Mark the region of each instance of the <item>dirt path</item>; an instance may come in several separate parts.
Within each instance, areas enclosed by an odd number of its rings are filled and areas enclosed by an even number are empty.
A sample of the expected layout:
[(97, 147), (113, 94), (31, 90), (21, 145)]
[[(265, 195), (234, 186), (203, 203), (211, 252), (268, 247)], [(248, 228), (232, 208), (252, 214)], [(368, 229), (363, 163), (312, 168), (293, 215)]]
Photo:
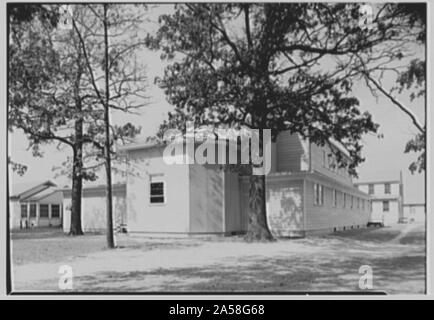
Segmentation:
[(407, 234), (424, 231), (420, 226), (400, 227), (385, 229), (359, 230), (335, 236), (316, 237), (294, 240), (282, 240), (272, 243), (247, 243), (231, 238), (222, 238), (218, 240), (190, 239), (141, 239), (139, 243), (119, 249), (98, 251), (79, 256), (71, 256), (60, 261), (40, 263), (26, 263), (13, 267), (14, 290), (34, 290), (59, 291), (59, 267), (65, 264), (72, 268), (74, 290), (81, 291), (198, 292), (233, 292), (346, 291), (359, 291), (359, 268), (363, 265), (371, 266), (374, 273), (374, 290), (392, 293), (422, 293), (425, 289), (425, 245), (418, 242), (402, 244), (400, 242)]
[(406, 224), (405, 226), (399, 234), (394, 238), (387, 242), (393, 244), (394, 243), (398, 244), (398, 243), (412, 232), (416, 230), (420, 229), (421, 226), (418, 224)]

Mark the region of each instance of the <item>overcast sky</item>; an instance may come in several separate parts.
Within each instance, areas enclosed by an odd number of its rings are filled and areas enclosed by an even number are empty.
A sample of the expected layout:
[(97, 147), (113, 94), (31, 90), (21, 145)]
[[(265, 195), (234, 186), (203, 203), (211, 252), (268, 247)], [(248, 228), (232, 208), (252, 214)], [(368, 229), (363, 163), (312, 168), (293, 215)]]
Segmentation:
[[(384, 138), (380, 139), (375, 135), (366, 135), (363, 140), (363, 155), (367, 160), (358, 168), (360, 180), (387, 179), (393, 176), (399, 179), (399, 172), (403, 171), (404, 181), (405, 202), (424, 202), (424, 174), (411, 174), (408, 169), (409, 164), (416, 159), (417, 154), (404, 154), (404, 149), (407, 142), (418, 132), (411, 122), (410, 118), (401, 111), (386, 98), (380, 95), (377, 100), (362, 81), (354, 85), (354, 94), (360, 101), (361, 110), (367, 110), (373, 115), (374, 121), (380, 124), (379, 133), (383, 134)], [(55, 177), (54, 166), (60, 166), (70, 152), (66, 147), (62, 152), (56, 149), (55, 144), (42, 148), (45, 153), (44, 158), (33, 158), (31, 151), (27, 150), (28, 141), (22, 132), (16, 131), (9, 135), (9, 153), (14, 161), (28, 165), (28, 170), (25, 175), (21, 177), (10, 171), (10, 184), (54, 179), (61, 186), (69, 182), (63, 177)], [(155, 134), (159, 125), (167, 116), (167, 112), (174, 108), (167, 103), (162, 91), (154, 84), (153, 79), (157, 76), (162, 76), (164, 65), (159, 57), (159, 53), (144, 51), (142, 56), (148, 65), (150, 105), (142, 109), (140, 116), (112, 114), (113, 122), (121, 123), (125, 121), (129, 121), (142, 126), (142, 138)], [(406, 92), (396, 97), (411, 108), (423, 123), (425, 122), (425, 113), (424, 100), (422, 99), (411, 102)], [(392, 81), (388, 82), (386, 86), (392, 85)]]

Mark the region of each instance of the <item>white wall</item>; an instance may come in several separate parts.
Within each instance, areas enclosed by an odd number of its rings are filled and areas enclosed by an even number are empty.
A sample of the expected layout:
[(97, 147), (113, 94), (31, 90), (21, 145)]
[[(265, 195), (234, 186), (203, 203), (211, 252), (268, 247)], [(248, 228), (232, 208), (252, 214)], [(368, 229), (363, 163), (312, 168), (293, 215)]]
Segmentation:
[[(106, 230), (106, 200), (104, 188), (94, 189), (96, 188), (91, 188), (87, 189), (83, 189), (82, 204), (82, 228), (84, 232), (89, 232), (102, 231)], [(125, 190), (114, 188), (113, 191), (113, 210), (114, 214), (113, 223), (115, 227), (121, 223), (126, 211), (125, 200)], [(70, 231), (71, 213), (71, 192), (65, 192), (63, 207), (64, 207), (63, 230), (66, 234)]]
[(278, 176), (268, 176), (266, 184), (266, 207), (268, 224), (273, 235), (277, 237), (287, 237), (303, 235), (304, 227), (303, 200), (303, 180), (295, 180), (283, 179)]
[[(163, 147), (149, 149), (132, 151), (129, 152), (127, 184), (127, 223), (129, 232), (177, 232), (184, 233), (189, 231), (189, 169), (188, 165), (182, 164), (166, 164), (163, 159)], [(149, 197), (149, 185), (151, 175), (162, 175), (161, 177), (165, 183), (165, 204), (151, 204)]]
[[(374, 194), (373, 192), (372, 196), (379, 197), (383, 197), (398, 196), (400, 195), (399, 190), (399, 183), (391, 183), (390, 194), (387, 194), (383, 191), (385, 191), (384, 183), (381, 183), (377, 184), (373, 184), (374, 190)], [(358, 186), (358, 189), (363, 192), (368, 193), (369, 191), (369, 184), (363, 184)]]
[(11, 200), (9, 203), (9, 210), (10, 228), (12, 229), (16, 229), (20, 228), (21, 213), (20, 204), (18, 201), (19, 200)]
[(216, 165), (203, 165), (195, 164), (190, 166), (189, 178), (190, 198), (190, 223), (189, 231), (195, 233), (220, 233), (225, 232), (225, 219), (224, 215), (225, 201), (224, 196), (225, 173)]
[[(305, 186), (306, 232), (320, 232), (328, 230), (331, 231), (335, 228), (338, 230), (345, 228), (364, 227), (367, 225), (370, 214), (368, 202), (368, 196), (360, 193), (352, 187), (324, 177), (317, 174), (311, 174), (306, 176)], [(314, 199), (314, 183), (318, 183), (323, 186), (324, 198), (324, 203), (321, 205), (316, 205)], [(333, 196), (333, 190), (337, 191), (337, 206), (334, 205)], [(365, 208), (361, 204), (361, 199), (365, 199)], [(351, 195), (353, 198), (353, 205), (351, 208)], [(359, 198), (359, 207), (357, 207), (357, 198)]]
[(417, 205), (411, 206), (409, 205), (405, 205), (403, 209), (404, 211), (404, 217), (406, 217), (408, 222), (420, 222), (424, 223), (426, 219), (426, 215), (425, 206), (421, 205)]
[(385, 225), (389, 226), (398, 223), (399, 219), (399, 204), (397, 200), (389, 200), (389, 211), (384, 213), (383, 208), (383, 201), (372, 201), (372, 211), (370, 221), (373, 222), (378, 222), (382, 221)]
[[(31, 203), (36, 205), (36, 212), (37, 216), (28, 219), (28, 226), (32, 225), (35, 227), (46, 227), (51, 226), (56, 227), (61, 226), (62, 222), (62, 212), (63, 196), (61, 191), (56, 191), (38, 201), (32, 201), (28, 202), (24, 201), (21, 202), (17, 200), (10, 201), (10, 225), (11, 229), (19, 229), (22, 219), (24, 228), (24, 219), (21, 218), (21, 204), (27, 205)], [(51, 205), (54, 204), (60, 205), (60, 214), (59, 218), (51, 218)], [(49, 206), (49, 217), (40, 217), (40, 204), (45, 204)], [(29, 207), (26, 209), (29, 210)]]

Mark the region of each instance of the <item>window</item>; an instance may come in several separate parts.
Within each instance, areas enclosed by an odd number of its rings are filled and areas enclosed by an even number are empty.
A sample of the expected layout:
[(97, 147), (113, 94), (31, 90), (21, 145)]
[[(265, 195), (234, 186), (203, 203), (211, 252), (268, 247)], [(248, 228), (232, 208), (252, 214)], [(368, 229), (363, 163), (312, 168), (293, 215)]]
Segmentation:
[(383, 201), (383, 212), (388, 212), (389, 210), (389, 201)]
[(363, 199), (361, 200), (362, 204), (362, 210), (365, 210), (365, 200)]
[(323, 205), (324, 201), (324, 193), (323, 186), (317, 183), (315, 183), (314, 186), (314, 204), (317, 205)]
[(314, 204), (317, 205), (319, 204), (318, 193), (318, 184), (314, 183)]
[(336, 169), (335, 158), (333, 154), (329, 154), (328, 158), (329, 162), (328, 160), (329, 165), (329, 169), (334, 172)]
[(351, 197), (351, 205), (350, 206), (352, 210), (354, 203), (354, 199), (353, 195), (349, 196)]
[(58, 205), (52, 204), (51, 207), (51, 218), (59, 218), (60, 216), (60, 205)]
[(326, 152), (324, 149), (323, 151), (322, 166), (325, 167), (326, 167)]
[(43, 218), (48, 218), (49, 216), (49, 209), (48, 204), (40, 204), (40, 217)]
[(368, 192), (370, 195), (374, 194), (374, 185), (373, 184), (369, 184), (368, 187)]
[(415, 214), (415, 207), (411, 206), (410, 209), (410, 214)]
[(361, 208), (360, 207), (360, 198), (357, 197), (357, 209)]
[(21, 218), (27, 218), (27, 204), (22, 204), (21, 207)]
[(345, 208), (347, 204), (347, 195), (345, 192), (343, 195), (343, 208)]
[(391, 187), (390, 183), (385, 183), (384, 186), (384, 190), (385, 194), (390, 194), (391, 192)]
[(30, 217), (36, 217), (36, 204), (30, 204)]
[(164, 182), (160, 180), (156, 180), (159, 178), (153, 177), (151, 175), (150, 190), (150, 203), (164, 203), (165, 201), (165, 197)]
[(333, 206), (336, 207), (337, 207), (338, 201), (338, 194), (336, 190), (337, 189), (333, 189)]

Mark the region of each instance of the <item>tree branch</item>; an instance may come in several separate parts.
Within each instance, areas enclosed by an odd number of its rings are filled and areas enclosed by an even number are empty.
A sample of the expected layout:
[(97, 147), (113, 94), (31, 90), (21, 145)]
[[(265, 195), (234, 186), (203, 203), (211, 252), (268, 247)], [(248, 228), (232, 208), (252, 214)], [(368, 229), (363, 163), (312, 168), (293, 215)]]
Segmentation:
[(368, 73), (364, 72), (364, 76), (382, 93), (394, 104), (397, 106), (405, 113), (410, 117), (413, 123), (418, 129), (423, 135), (425, 132), (424, 126), (421, 124), (414, 113), (401, 103), (394, 97), (383, 88), (376, 80), (371, 77)]

